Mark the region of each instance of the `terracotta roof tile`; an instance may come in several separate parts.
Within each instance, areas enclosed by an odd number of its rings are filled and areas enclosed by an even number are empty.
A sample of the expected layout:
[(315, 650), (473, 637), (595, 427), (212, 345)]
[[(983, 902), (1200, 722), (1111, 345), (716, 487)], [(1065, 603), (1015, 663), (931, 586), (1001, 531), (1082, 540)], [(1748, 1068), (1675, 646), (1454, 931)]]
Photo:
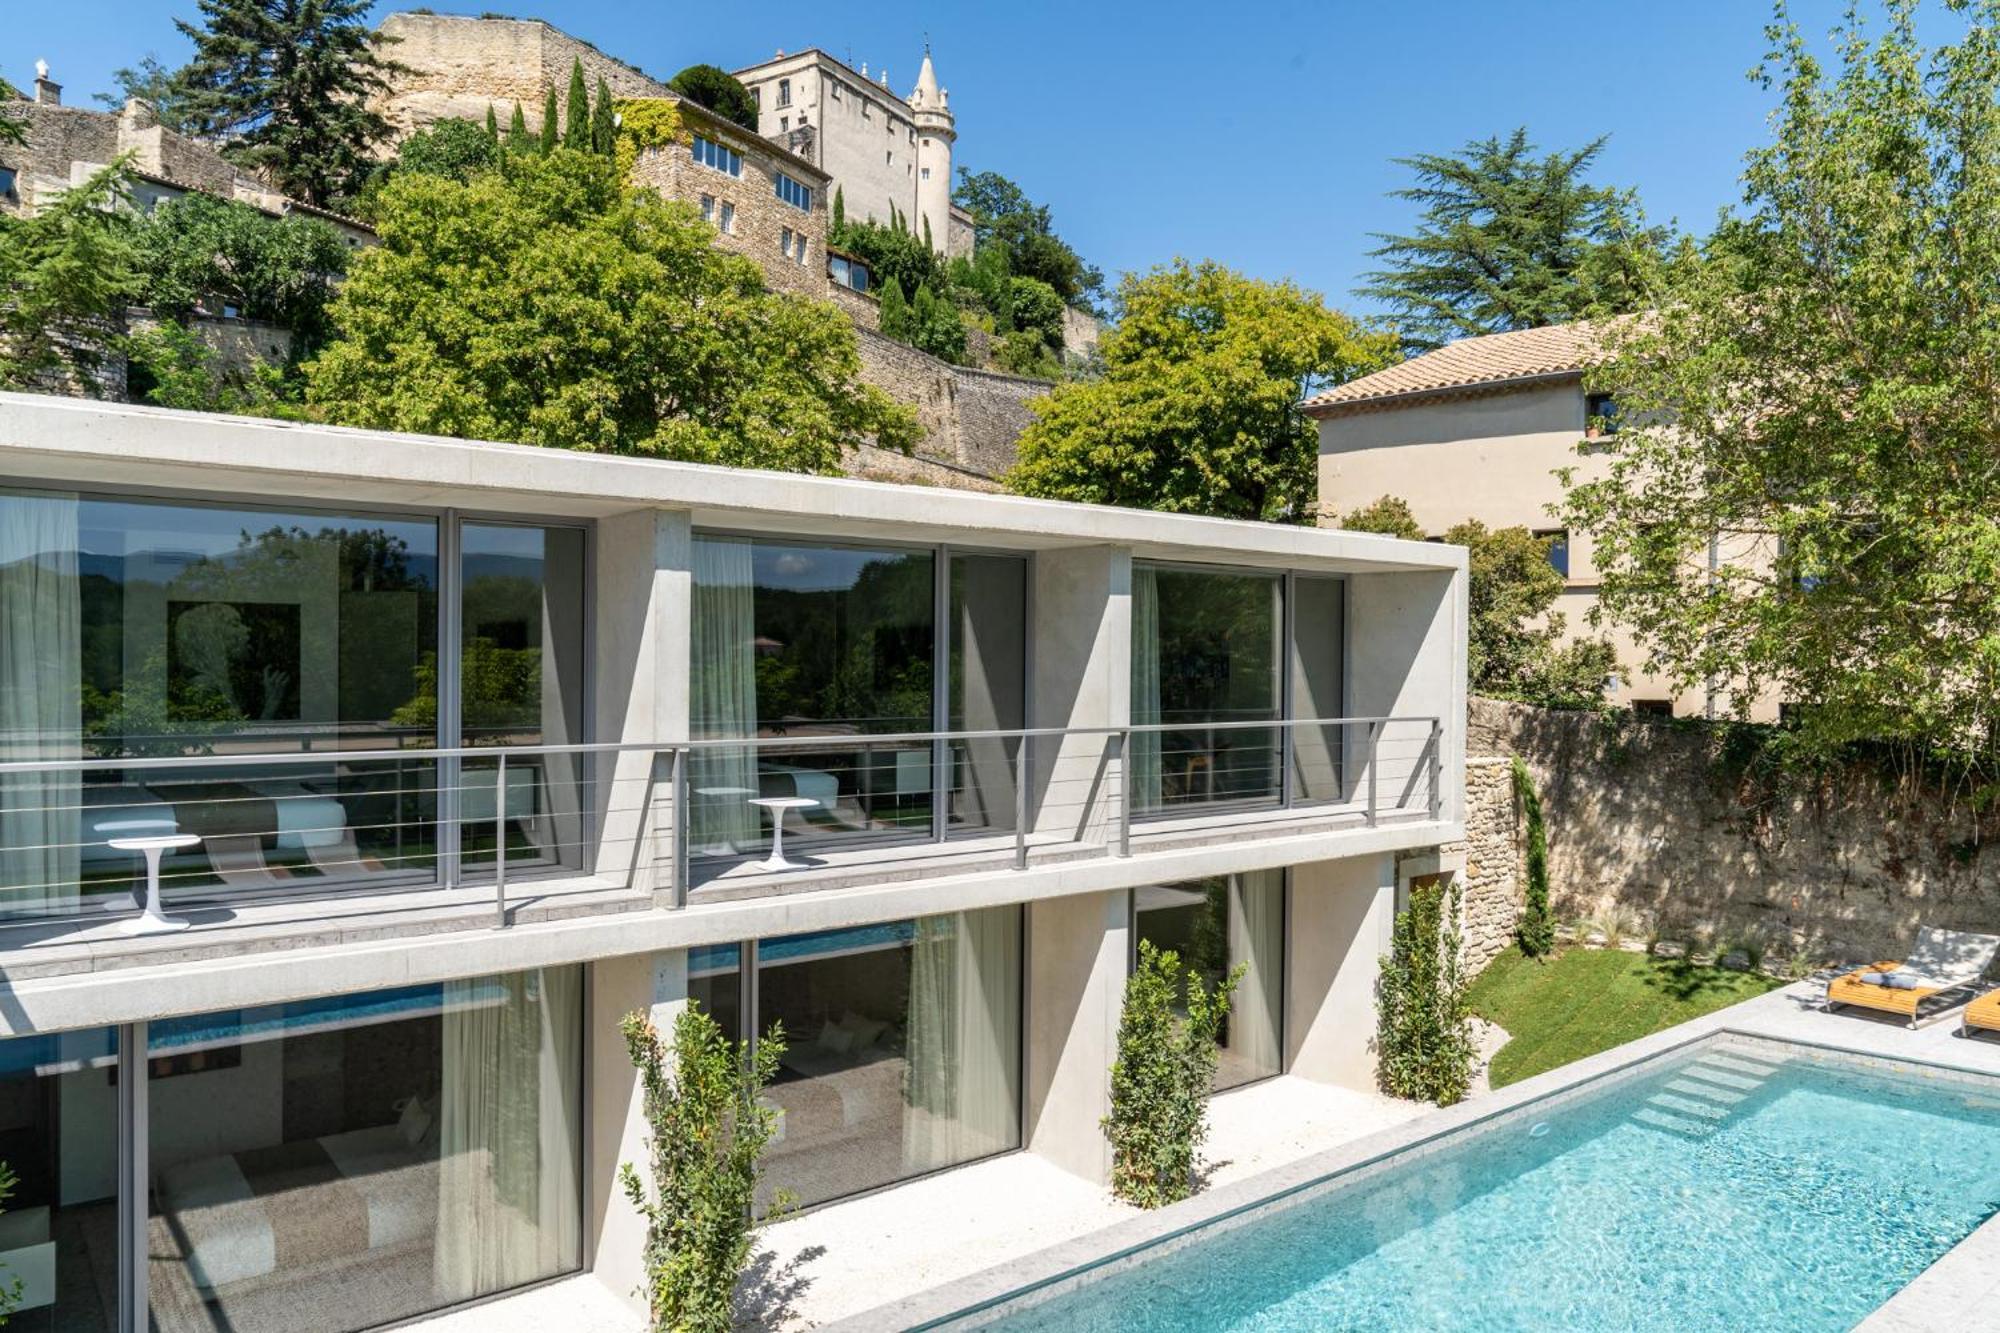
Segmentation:
[(1595, 325), (1581, 322), (1463, 339), (1375, 373), (1314, 395), (1304, 403), (1307, 412), (1408, 395), (1439, 392), (1557, 374), (1580, 373), (1594, 361), (1599, 338)]

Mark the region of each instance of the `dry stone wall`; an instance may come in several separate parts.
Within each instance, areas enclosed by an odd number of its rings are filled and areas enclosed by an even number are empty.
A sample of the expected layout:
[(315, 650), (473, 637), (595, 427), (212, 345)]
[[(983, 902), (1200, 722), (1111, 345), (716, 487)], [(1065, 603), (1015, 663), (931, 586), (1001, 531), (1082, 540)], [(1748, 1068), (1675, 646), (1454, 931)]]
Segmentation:
[(858, 323), (856, 327), (864, 380), (916, 409), (924, 436), (916, 451), (918, 457), (937, 465), (925, 479), (952, 485), (951, 475), (995, 480), (1013, 466), (1018, 436), (1031, 418), (1027, 403), (1050, 390), (1044, 381), (951, 365)]

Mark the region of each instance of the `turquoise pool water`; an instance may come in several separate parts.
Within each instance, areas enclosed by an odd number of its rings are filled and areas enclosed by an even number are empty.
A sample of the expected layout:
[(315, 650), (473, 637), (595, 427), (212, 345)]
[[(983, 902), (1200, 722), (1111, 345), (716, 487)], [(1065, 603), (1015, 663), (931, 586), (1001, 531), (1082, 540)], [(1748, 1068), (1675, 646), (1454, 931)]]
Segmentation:
[(1894, 1078), (1759, 1048), (1708, 1048), (1590, 1096), (1482, 1130), (1370, 1178), (1201, 1238), (1007, 1317), (995, 1326), (1013, 1333), (1214, 1333), (1343, 1330), (1648, 1330), (1812, 1333), (1849, 1329), (2000, 1208), (2000, 1090), (1939, 1079)]

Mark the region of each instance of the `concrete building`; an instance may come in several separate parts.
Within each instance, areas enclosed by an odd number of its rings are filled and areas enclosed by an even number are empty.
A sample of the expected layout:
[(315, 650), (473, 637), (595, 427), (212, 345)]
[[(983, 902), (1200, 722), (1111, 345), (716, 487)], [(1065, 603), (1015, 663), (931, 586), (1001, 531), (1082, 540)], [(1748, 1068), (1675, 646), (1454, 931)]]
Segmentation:
[(1464, 830), (1465, 552), (1373, 536), (0, 393), (0, 786), (0, 790), (0, 1154), (22, 1177), (0, 1230), (0, 1258), (24, 1283), (16, 1318), (44, 1327), (337, 1333), (394, 1323), (571, 1273), (628, 1301), (641, 1279), (642, 1226), (615, 1182), (618, 1163), (645, 1161), (639, 1091), (616, 1025), (635, 1010), (663, 1028), (695, 1002), (734, 1035), (786, 1028), (766, 1182), (813, 1206), (998, 1154), (1027, 1153), (1099, 1183), (1119, 992), (1140, 939), (1181, 947), (1206, 970), (1245, 965), (1217, 1083), (1276, 1077), (1370, 1086), (1374, 976), (1401, 880), (1452, 871)]
[[(1647, 713), (1693, 716), (1729, 714), (1733, 703), (1726, 684), (1676, 691), (1662, 675), (1647, 669), (1644, 650), (1617, 624), (1594, 630), (1587, 620), (1597, 601), (1598, 578), (1589, 534), (1565, 529), (1556, 513), (1565, 492), (1556, 470), (1571, 467), (1579, 481), (1603, 476), (1604, 456), (1588, 446), (1618, 429), (1616, 406), (1606, 397), (1587, 394), (1583, 378), (1598, 352), (1589, 325), (1573, 324), (1464, 339), (1309, 398), (1303, 410), (1318, 421), (1321, 523), (1334, 526), (1342, 515), (1388, 495), (1407, 500), (1419, 524), (1434, 536), (1469, 518), (1493, 527), (1524, 527), (1551, 541), (1551, 560), (1567, 580), (1558, 604), (1570, 637), (1608, 637), (1628, 678), (1610, 692), (1613, 701)], [(1748, 710), (1754, 721), (1775, 720), (1779, 701), (1760, 697)], [(1759, 558), (1752, 549), (1717, 552), (1721, 559)]]
[(760, 133), (785, 144), (826, 171), (843, 198), (847, 217), (889, 224), (900, 213), (918, 235), (928, 226), (934, 249), (949, 256), (970, 255), (974, 244), (972, 216), (951, 203), (955, 117), (926, 50), (914, 88), (907, 99), (891, 92), (886, 69), (870, 78), (865, 65), (859, 70), (813, 47), (734, 72), (758, 101)]

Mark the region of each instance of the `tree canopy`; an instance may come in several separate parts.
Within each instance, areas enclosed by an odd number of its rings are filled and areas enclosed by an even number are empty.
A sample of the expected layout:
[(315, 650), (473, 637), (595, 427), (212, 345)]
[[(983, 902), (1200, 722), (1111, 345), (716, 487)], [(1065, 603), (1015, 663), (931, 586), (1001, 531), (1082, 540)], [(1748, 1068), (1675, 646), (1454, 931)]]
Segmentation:
[(1676, 685), (1725, 680), (1738, 712), (1767, 690), (1798, 706), (1795, 745), (1819, 754), (1867, 737), (1974, 757), (1991, 772), (2000, 756), (2000, 465), (2000, 231), (1991, 220), (2000, 189), (2000, 2), (1951, 3), (1963, 36), (1935, 47), (1920, 40), (1917, 0), (1887, 0), (1875, 25), (1852, 16), (1835, 31), (1826, 61), (1778, 4), (1757, 79), (1776, 94), (1772, 142), (1748, 154), (1728, 245), (1682, 249), (1670, 267), (1657, 317), (1618, 329), (1596, 383), (1621, 402), (1621, 431), (1596, 443), (1602, 473), (1570, 491), (1568, 521), (1594, 534), (1604, 616), (1630, 628)]
[(245, 317), (281, 324), (294, 334), (296, 356), (308, 355), (328, 334), (326, 311), (334, 283), (345, 270), (349, 249), (328, 223), (296, 214), (276, 220), (248, 206), (199, 192), (161, 203), (134, 231), (135, 262), (145, 303), (161, 318), (184, 321), (200, 306), (218, 314), (225, 305)]
[(1647, 297), (1646, 277), (1666, 240), (1663, 229), (1646, 227), (1635, 194), (1588, 180), (1607, 140), (1600, 138), (1577, 149), (1543, 154), (1520, 127), (1507, 136), (1473, 141), (1454, 154), (1421, 154), (1395, 161), (1412, 172), (1416, 182), (1391, 196), (1420, 205), (1418, 224), (1412, 234), (1380, 234), (1371, 256), (1383, 263), (1356, 293), (1389, 309), (1409, 352), (1429, 351), (1455, 338), (1536, 327), (1636, 309)]
[(747, 130), (757, 131), (759, 122), (759, 108), (747, 88), (732, 75), (715, 65), (702, 63), (685, 67), (670, 80), (668, 86), (696, 103)]
[(1061, 384), (1031, 405), (1036, 417), (1019, 439), (1019, 462), (1008, 478), (1014, 491), (1043, 497), (1241, 518), (1310, 523), (1316, 510), (1317, 437), (1297, 406), (1312, 386), (1340, 382), (1380, 368), (1394, 358), (1393, 338), (1369, 332), (1294, 284), (1257, 281), (1213, 262), (1177, 261), (1144, 274), (1128, 275), (1117, 291), (1118, 321), (1102, 341), (1102, 378)]
[(197, 0), (201, 22), (176, 21), (177, 28), (195, 44), (194, 56), (170, 81), (184, 128), (195, 134), (225, 141), (225, 151), (236, 160), (264, 172), (284, 193), (318, 206), (334, 206), (358, 191), (372, 164), (371, 149), (389, 135), (388, 122), (367, 107), (367, 97), (388, 87), (384, 75), (401, 69), (375, 49), (376, 38), (365, 25), (372, 0)]
[(27, 216), (0, 215), (0, 288), (8, 297), (0, 306), (0, 388), (43, 388), (53, 382), (69, 382), (85, 393), (96, 393), (99, 373), (115, 346), (119, 319), (137, 290), (127, 168), (116, 162)]
[(844, 448), (867, 441), (907, 449), (918, 436), (914, 414), (858, 380), (860, 365), (853, 328), (832, 306), (768, 292), (754, 263), (711, 246), (712, 232), (688, 206), (624, 188), (612, 159), (560, 148), (549, 155), (521, 157), (463, 182), (427, 174), (403, 173), (384, 186), (375, 211), (381, 245), (359, 254), (330, 311), (339, 337), (307, 368), (309, 405), (334, 423), (798, 471), (836, 472)]
[(1053, 288), (1065, 302), (1090, 308), (1103, 291), (1104, 277), (1055, 233), (1050, 208), (1035, 204), (1015, 182), (994, 172), (972, 173), (962, 167), (952, 200), (974, 217), (976, 247), (997, 246), (1005, 251), (1011, 275), (1037, 279)]
[(154, 56), (149, 54), (142, 57), (136, 66), (118, 68), (113, 73), (116, 92), (94, 94), (94, 100), (113, 111), (121, 110), (128, 100), (137, 99), (151, 107), (158, 122), (167, 129), (182, 132), (188, 129), (186, 98), (176, 79), (178, 72), (167, 68)]

